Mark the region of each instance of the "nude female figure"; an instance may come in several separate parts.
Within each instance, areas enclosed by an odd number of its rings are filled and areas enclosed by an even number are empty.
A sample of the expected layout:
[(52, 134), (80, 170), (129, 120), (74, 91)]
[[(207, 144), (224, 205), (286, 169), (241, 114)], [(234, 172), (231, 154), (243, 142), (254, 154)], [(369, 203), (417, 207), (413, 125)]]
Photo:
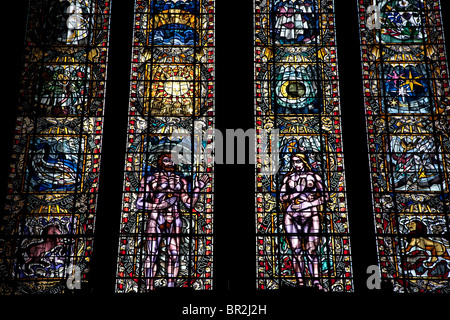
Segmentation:
[(312, 172), (304, 154), (294, 154), (291, 158), (292, 171), (284, 177), (281, 189), (280, 198), (284, 208), (284, 226), (291, 249), (293, 253), (293, 264), (299, 285), (304, 285), (304, 279), (307, 270), (313, 281), (313, 285), (322, 290), (323, 288), (319, 280), (319, 264), (317, 251), (320, 241), (320, 220), (322, 212), (322, 205), (329, 200), (328, 194), (324, 191), (321, 177), (317, 174)]

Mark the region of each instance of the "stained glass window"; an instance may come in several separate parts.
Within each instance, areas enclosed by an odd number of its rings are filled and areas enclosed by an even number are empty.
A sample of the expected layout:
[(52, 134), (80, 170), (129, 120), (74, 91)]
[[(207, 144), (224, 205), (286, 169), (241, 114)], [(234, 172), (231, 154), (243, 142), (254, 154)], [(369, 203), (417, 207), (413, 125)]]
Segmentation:
[(259, 145), (256, 174), (256, 190), (257, 270), (258, 274), (257, 285), (258, 289), (273, 289), (302, 286), (313, 287), (326, 291), (352, 292), (353, 288), (342, 143), (334, 16), (334, 2), (327, 0), (256, 0), (254, 4), (255, 58), (255, 119)]
[(6, 206), (0, 230), (0, 294), (47, 293), (63, 293), (69, 289), (78, 288), (88, 282), (92, 254), (101, 148), (109, 27), (110, 0), (38, 0), (29, 2), (28, 19), (19, 104), (7, 192)]
[(392, 281), (395, 292), (450, 292), (450, 283), (448, 278), (450, 257), (449, 233), (449, 153), (449, 123), (448, 119), (449, 97), (448, 67), (445, 51), (439, 1), (429, 0), (373, 1), (359, 0), (362, 63), (367, 133), (372, 184), (372, 194), (379, 264), (382, 279)]
[(212, 187), (213, 177), (213, 165), (210, 157), (212, 145), (212, 130), (214, 123), (213, 98), (214, 76), (214, 0), (170, 1), (156, 0), (136, 0), (135, 10), (127, 148), (119, 245), (116, 289), (117, 293), (142, 292), (163, 287), (188, 287), (200, 290), (212, 289), (213, 201)]

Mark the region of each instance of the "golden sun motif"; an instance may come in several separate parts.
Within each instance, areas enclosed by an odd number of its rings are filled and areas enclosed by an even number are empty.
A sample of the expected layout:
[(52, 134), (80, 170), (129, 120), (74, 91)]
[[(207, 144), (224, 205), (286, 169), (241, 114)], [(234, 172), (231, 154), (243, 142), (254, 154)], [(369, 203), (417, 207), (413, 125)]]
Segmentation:
[(150, 84), (146, 86), (145, 94), (147, 111), (148, 109), (151, 115), (160, 116), (191, 115), (198, 110), (199, 102), (195, 97), (199, 97), (199, 82), (194, 80), (197, 78), (192, 65), (168, 65), (160, 67), (153, 72)]

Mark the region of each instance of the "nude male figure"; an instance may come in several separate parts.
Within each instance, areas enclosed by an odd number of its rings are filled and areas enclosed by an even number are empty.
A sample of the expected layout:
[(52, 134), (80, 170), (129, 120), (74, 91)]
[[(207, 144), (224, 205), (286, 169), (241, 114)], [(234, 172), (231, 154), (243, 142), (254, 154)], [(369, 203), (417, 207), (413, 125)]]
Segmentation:
[(180, 235), (182, 228), (182, 222), (179, 205), (181, 201), (188, 208), (192, 208), (196, 203), (199, 197), (199, 193), (206, 185), (209, 181), (209, 177), (205, 174), (200, 178), (197, 176), (194, 181), (194, 187), (190, 195), (187, 190), (188, 184), (187, 180), (175, 172), (175, 167), (170, 154), (163, 154), (159, 157), (158, 164), (158, 171), (141, 179), (138, 197), (136, 204), (137, 208), (147, 211), (149, 215), (149, 219), (146, 230), (148, 235), (147, 240), (148, 255), (144, 266), (146, 274), (146, 285), (148, 290), (154, 290), (154, 280), (157, 270), (157, 261), (159, 254), (161, 242), (164, 238), (168, 251), (168, 263), (167, 267), (168, 279), (168, 287), (174, 287), (176, 278), (179, 270), (179, 263)]

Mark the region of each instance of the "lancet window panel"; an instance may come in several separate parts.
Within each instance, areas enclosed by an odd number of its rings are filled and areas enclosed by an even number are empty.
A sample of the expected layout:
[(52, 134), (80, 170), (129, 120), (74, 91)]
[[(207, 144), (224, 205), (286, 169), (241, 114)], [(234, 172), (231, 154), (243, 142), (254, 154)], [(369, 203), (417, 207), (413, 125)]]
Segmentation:
[[(449, 222), (448, 210), (449, 140), (448, 136), (449, 128), (448, 116), (449, 100), (448, 66), (445, 52), (440, 2), (431, 0), (384, 1), (369, 1), (359, 0), (362, 65), (366, 121), (372, 188), (372, 196), (379, 265), (382, 280), (391, 282), (395, 292), (448, 292), (450, 288), (448, 277), (450, 259), (448, 238)], [(367, 8), (376, 4), (377, 13)]]
[(282, 287), (315, 287), (321, 290), (349, 292), (353, 291), (352, 268), (349, 233), (341, 123), (333, 1), (317, 1), (313, 0), (295, 1), (258, 0), (254, 2), (255, 122), (258, 137), (258, 151), (256, 173), (257, 287), (261, 289), (278, 289)]
[(144, 292), (164, 287), (191, 287), (198, 290), (212, 290), (213, 214), (213, 162), (210, 156), (213, 147), (214, 107), (214, 1), (139, 1), (135, 1), (135, 12), (130, 85), (130, 97), (127, 145), (117, 270), (116, 289), (117, 293)]
[(29, 2), (24, 55), (17, 116), (6, 196), (6, 205), (0, 228), (0, 294), (64, 293), (74, 288), (81, 289), (88, 286), (93, 248), (103, 125), (104, 100), (109, 36), (110, 0), (84, 0), (54, 1), (38, 0)]

